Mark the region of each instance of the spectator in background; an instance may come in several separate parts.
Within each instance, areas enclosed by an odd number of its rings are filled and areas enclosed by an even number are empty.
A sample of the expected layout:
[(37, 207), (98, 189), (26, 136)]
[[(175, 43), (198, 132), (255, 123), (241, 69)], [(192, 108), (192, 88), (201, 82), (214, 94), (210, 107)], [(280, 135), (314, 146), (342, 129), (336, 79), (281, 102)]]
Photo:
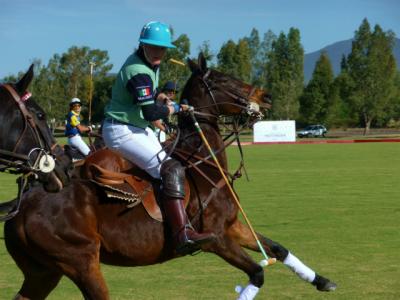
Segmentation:
[(167, 81), (163, 87), (162, 92), (163, 93), (167, 96), (169, 100), (174, 101), (175, 101), (176, 95), (179, 91), (179, 85), (175, 82), (171, 81)]

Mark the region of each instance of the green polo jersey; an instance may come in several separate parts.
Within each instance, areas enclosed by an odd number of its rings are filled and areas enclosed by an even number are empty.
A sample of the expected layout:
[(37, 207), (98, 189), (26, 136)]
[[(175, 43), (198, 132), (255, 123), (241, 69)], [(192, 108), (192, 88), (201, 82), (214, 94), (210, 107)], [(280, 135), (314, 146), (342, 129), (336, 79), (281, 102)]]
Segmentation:
[[(136, 53), (131, 54), (121, 68), (118, 74), (112, 89), (112, 97), (105, 109), (105, 118), (110, 117), (124, 123), (132, 124), (137, 127), (144, 128), (150, 125), (150, 122), (146, 121), (143, 116), (141, 106), (154, 103), (153, 95), (158, 86), (159, 76), (159, 70), (155, 71), (145, 64)], [(127, 90), (127, 84), (130, 79), (139, 74), (143, 74), (148, 75), (151, 79), (153, 84), (152, 86), (153, 90), (151, 92), (148, 87), (143, 87), (143, 90), (138, 87), (137, 96), (140, 101), (134, 99), (134, 96)]]

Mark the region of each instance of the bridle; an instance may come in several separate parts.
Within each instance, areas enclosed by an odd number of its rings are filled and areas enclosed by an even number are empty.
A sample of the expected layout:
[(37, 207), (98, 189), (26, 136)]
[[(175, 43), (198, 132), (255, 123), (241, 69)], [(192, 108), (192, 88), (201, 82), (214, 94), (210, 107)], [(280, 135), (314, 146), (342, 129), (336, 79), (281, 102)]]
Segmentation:
[[(239, 136), (241, 132), (247, 127), (251, 127), (255, 122), (263, 117), (258, 105), (252, 105), (251, 98), (254, 94), (257, 88), (252, 87), (247, 95), (242, 95), (244, 94), (242, 90), (235, 89), (230, 86), (224, 86), (223, 83), (213, 88), (214, 81), (210, 77), (212, 70), (208, 69), (205, 74), (198, 78), (205, 88), (210, 103), (199, 107), (197, 105), (193, 113), (198, 116), (197, 122), (207, 124), (212, 127), (218, 127), (218, 120), (222, 113), (220, 105), (228, 105), (240, 108), (243, 113), (236, 116), (232, 116), (232, 128), (229, 128), (224, 124), (231, 132), (223, 138), (223, 145), (217, 149), (213, 149), (214, 155), (222, 152), (230, 145), (234, 142), (236, 142), (240, 155), (241, 159), (238, 167), (234, 173), (230, 173), (228, 170), (220, 169), (229, 179), (232, 187), (233, 181), (242, 176), (242, 169), (248, 179), (244, 163), (244, 158)], [(186, 143), (191, 150), (184, 150), (184, 148), (176, 148), (173, 154), (185, 163), (185, 169), (192, 169), (209, 183), (211, 187), (210, 192), (206, 198), (200, 200), (200, 206), (196, 213), (190, 220), (192, 224), (196, 223), (206, 208), (214, 197), (226, 184), (222, 177), (217, 181), (214, 180), (200, 168), (201, 164), (217, 169), (217, 165), (212, 160), (210, 155), (205, 156), (200, 154), (204, 145), (204, 143), (194, 147), (185, 141), (190, 137), (198, 133), (195, 131), (182, 137), (182, 143)], [(233, 102), (218, 102), (216, 90), (233, 99)], [(244, 114), (246, 121), (242, 124), (238, 121)], [(214, 114), (210, 108), (215, 108)]]
[[(225, 172), (229, 177), (233, 181), (241, 176), (242, 169), (247, 176), (246, 170), (244, 164), (244, 158), (239, 136), (244, 129), (252, 126), (252, 124), (263, 117), (258, 106), (251, 105), (250, 99), (256, 91), (256, 87), (252, 87), (249, 94), (245, 95), (240, 91), (233, 89), (224, 88), (219, 86), (215, 89), (212, 86), (214, 83), (210, 77), (212, 70), (208, 69), (206, 73), (198, 78), (205, 88), (210, 100), (209, 104), (195, 108), (194, 114), (198, 116), (197, 120), (201, 123), (206, 123), (217, 124), (218, 118), (222, 115), (219, 105), (230, 105), (240, 108), (244, 113), (232, 118), (232, 128), (228, 128), (226, 124), (222, 124), (231, 131), (229, 134), (223, 138), (224, 145), (213, 152), (218, 153), (223, 151), (234, 142), (237, 144), (241, 159), (237, 169), (232, 175), (226, 169)], [(215, 167), (211, 160), (211, 155), (204, 157), (197, 154), (202, 149), (197, 147), (193, 152), (184, 151), (182, 148), (176, 148), (174, 153), (187, 163), (187, 168), (193, 168), (213, 186), (217, 188), (219, 184), (214, 182), (197, 167), (201, 164), (211, 165)], [(216, 94), (212, 89), (220, 91), (234, 100), (234, 102), (217, 102)], [(183, 137), (183, 144), (189, 136), (197, 134), (196, 131)], [(246, 121), (240, 125), (239, 119), (245, 114)], [(216, 108), (216, 113), (209, 112), (209, 108)], [(207, 109), (207, 112), (201, 111)]]
[[(248, 95), (243, 96), (242, 94), (236, 90), (230, 89), (225, 89), (219, 88), (219, 90), (227, 95), (232, 98), (236, 102), (217, 102), (215, 95), (211, 86), (212, 80), (209, 78), (211, 74), (212, 70), (208, 69), (206, 73), (200, 78), (201, 81), (205, 87), (207, 92), (210, 96), (211, 100), (210, 104), (196, 108), (195, 114), (202, 116), (209, 116), (214, 118), (218, 118), (221, 114), (219, 106), (222, 105), (226, 105), (235, 106), (239, 108), (243, 111), (249, 116), (253, 119), (258, 120), (262, 119), (263, 115), (260, 111), (258, 104), (250, 101), (251, 98), (256, 90), (256, 87), (252, 87)], [(217, 111), (217, 114), (205, 113), (197, 111), (211, 107), (215, 107)]]
[[(23, 117), (24, 123), (23, 131), (18, 138), (12, 151), (0, 149), (0, 172), (9, 171), (10, 173), (17, 174), (36, 173), (38, 172), (49, 173), (53, 171), (55, 166), (55, 160), (56, 155), (53, 153), (57, 146), (59, 147), (57, 143), (50, 145), (46, 140), (43, 133), (40, 128), (35, 122), (34, 118), (26, 107), (25, 102), (31, 97), (31, 93), (27, 93), (21, 97), (19, 95), (11, 85), (7, 84), (2, 84), (0, 87), (4, 87), (12, 97), (16, 103)], [(38, 145), (39, 146), (31, 149), (28, 154), (23, 154), (17, 153), (18, 148), (27, 132), (29, 128), (33, 134), (33, 136)]]
[[(234, 102), (218, 102), (211, 86), (213, 82), (210, 78), (212, 70), (208, 69), (204, 75), (199, 78), (202, 84), (205, 86), (207, 94), (209, 95), (211, 100), (209, 104), (198, 107), (196, 109), (193, 113), (200, 117), (197, 119), (201, 122), (203, 119), (207, 120), (210, 118), (216, 120), (222, 115), (219, 106), (222, 105), (228, 105), (238, 107), (243, 111), (242, 116), (246, 115), (246, 122), (239, 127), (239, 123), (238, 118), (234, 119), (232, 123), (233, 127), (230, 134), (223, 139), (224, 143), (224, 147), (216, 151), (217, 152), (222, 151), (231, 144), (236, 141), (242, 159), (241, 160), (239, 168), (231, 178), (237, 178), (241, 176), (240, 171), (241, 169), (245, 170), (244, 166), (242, 150), (239, 137), (240, 131), (247, 127), (251, 127), (253, 123), (263, 118), (263, 114), (259, 111), (259, 106), (250, 100), (256, 89), (256, 87), (252, 87), (248, 95), (244, 96), (236, 90), (230, 89), (225, 89), (217, 88), (222, 92), (234, 100)], [(175, 141), (163, 149), (158, 153), (165, 151), (167, 154), (164, 159), (158, 158), (160, 163), (167, 159), (175, 150), (180, 151), (176, 148), (180, 135), (180, 130), (177, 128)], [(215, 108), (217, 112), (216, 114), (200, 111), (208, 108)], [(182, 104), (187, 104), (185, 99)], [(207, 157), (203, 160), (207, 160), (211, 157)]]
[[(23, 130), (18, 139), (12, 151), (0, 149), (0, 172), (8, 172), (14, 174), (23, 174), (17, 179), (18, 187), (18, 194), (17, 201), (9, 212), (5, 215), (0, 217), (0, 221), (5, 221), (10, 219), (17, 215), (23, 198), (23, 194), (26, 190), (29, 182), (35, 181), (39, 181), (43, 183), (48, 183), (39, 177), (39, 173), (50, 173), (54, 171), (55, 180), (61, 188), (67, 184), (69, 180), (69, 174), (61, 168), (63, 167), (56, 164), (57, 153), (62, 153), (61, 147), (56, 143), (49, 144), (46, 140), (45, 135), (40, 126), (36, 124), (35, 119), (24, 103), (32, 96), (29, 92), (21, 97), (10, 84), (4, 84), (0, 86), (5, 88), (13, 98), (22, 114), (24, 122)], [(28, 154), (16, 153), (24, 137), (29, 129), (33, 134), (34, 139), (39, 146), (29, 150)]]

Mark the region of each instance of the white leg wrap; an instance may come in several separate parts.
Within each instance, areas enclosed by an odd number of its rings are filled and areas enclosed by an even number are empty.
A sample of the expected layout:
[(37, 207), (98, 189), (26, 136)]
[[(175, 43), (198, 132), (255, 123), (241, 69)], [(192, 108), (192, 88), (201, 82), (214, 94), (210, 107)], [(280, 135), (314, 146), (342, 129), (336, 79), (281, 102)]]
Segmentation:
[(287, 255), (286, 259), (282, 262), (288, 267), (302, 279), (306, 281), (312, 283), (315, 278), (315, 272), (308, 267), (304, 264), (295, 256), (289, 252), (288, 257)]
[(242, 290), (237, 300), (250, 300), (254, 299), (257, 294), (259, 290), (259, 288), (251, 284), (249, 284)]

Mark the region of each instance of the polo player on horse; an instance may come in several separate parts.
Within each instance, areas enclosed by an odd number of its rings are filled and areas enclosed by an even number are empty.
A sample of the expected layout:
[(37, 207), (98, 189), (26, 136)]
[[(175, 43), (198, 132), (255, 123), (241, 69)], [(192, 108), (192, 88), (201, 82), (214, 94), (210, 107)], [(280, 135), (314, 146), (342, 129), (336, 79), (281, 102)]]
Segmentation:
[(184, 187), (185, 171), (179, 162), (167, 156), (156, 137), (151, 127), (152, 123), (165, 119), (168, 115), (188, 110), (188, 105), (179, 105), (173, 102), (163, 93), (158, 93), (159, 73), (159, 66), (168, 48), (176, 48), (171, 42), (171, 34), (168, 25), (158, 22), (149, 22), (143, 28), (140, 35), (138, 50), (129, 56), (121, 68), (112, 89), (112, 97), (105, 109), (105, 120), (103, 128), (103, 136), (106, 146), (117, 151), (124, 157), (143, 169), (155, 179), (162, 179), (163, 207), (167, 222), (171, 228), (173, 235), (176, 239), (176, 249), (178, 253), (188, 253), (202, 244), (212, 241), (215, 238), (213, 234), (196, 232), (189, 224), (183, 203), (185, 196)]

